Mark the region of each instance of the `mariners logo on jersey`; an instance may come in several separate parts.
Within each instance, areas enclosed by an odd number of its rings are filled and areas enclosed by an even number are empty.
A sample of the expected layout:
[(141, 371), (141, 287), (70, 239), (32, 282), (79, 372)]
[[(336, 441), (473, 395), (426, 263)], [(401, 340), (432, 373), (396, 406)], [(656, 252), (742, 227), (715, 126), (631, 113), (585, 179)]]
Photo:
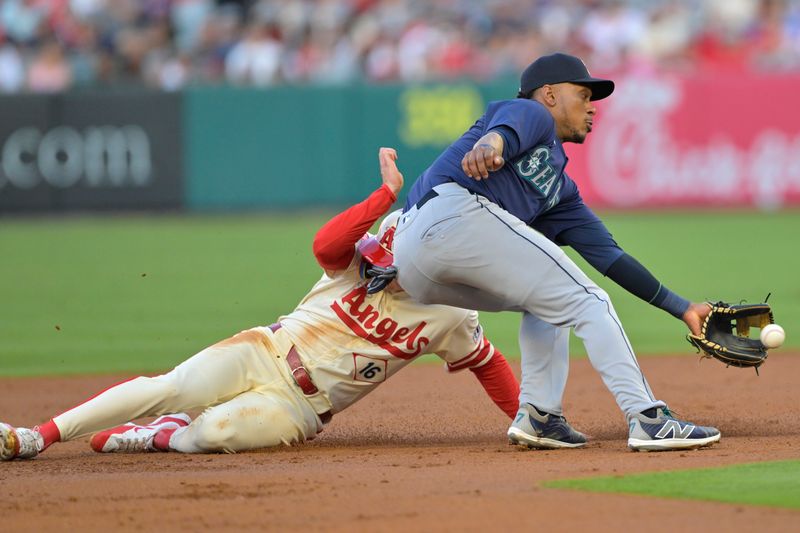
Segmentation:
[(513, 163), (513, 167), (518, 176), (532, 184), (537, 191), (548, 200), (542, 211), (546, 211), (553, 207), (559, 200), (559, 194), (562, 184), (558, 179), (559, 175), (550, 162), (550, 156), (555, 145), (553, 141), (552, 146), (540, 145), (535, 147), (516, 159)]
[(552, 189), (557, 182), (558, 174), (549, 161), (551, 153), (551, 148), (545, 145), (540, 145), (535, 147), (515, 160), (513, 163), (513, 167), (516, 173), (523, 179), (529, 182), (545, 197), (549, 196)]

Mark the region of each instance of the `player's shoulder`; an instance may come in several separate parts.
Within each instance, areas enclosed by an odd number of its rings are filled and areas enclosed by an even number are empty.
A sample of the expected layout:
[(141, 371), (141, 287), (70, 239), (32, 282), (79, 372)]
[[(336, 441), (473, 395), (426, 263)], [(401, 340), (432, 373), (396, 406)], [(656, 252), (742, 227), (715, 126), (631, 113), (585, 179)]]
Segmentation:
[(523, 113), (532, 117), (552, 120), (552, 117), (542, 104), (534, 100), (523, 98), (513, 98), (515, 99), (498, 100), (490, 102), (487, 108), (487, 114), (496, 115), (494, 114), (511, 112), (516, 114)]
[(500, 126), (510, 127), (519, 135), (524, 132), (526, 141), (532, 135), (537, 138), (544, 137), (551, 137), (554, 133), (555, 124), (552, 116), (542, 104), (533, 100), (521, 98), (497, 101), (490, 103), (486, 114), (488, 129)]

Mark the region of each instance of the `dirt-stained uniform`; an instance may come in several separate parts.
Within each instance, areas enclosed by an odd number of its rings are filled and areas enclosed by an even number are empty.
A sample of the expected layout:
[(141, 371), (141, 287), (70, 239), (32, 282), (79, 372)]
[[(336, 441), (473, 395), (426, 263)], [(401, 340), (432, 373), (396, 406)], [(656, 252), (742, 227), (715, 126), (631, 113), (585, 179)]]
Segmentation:
[[(449, 372), (468, 368), (474, 372), (492, 399), (510, 417), (514, 416), (519, 386), (506, 360), (485, 337), (476, 311), (444, 306), (420, 304), (396, 286), (368, 295), (360, 267), (364, 259), (358, 250), (365, 231), (397, 200), (393, 191), (384, 184), (367, 199), (333, 218), (317, 234), (314, 245), (315, 255), (326, 272), (292, 312), (281, 317), (275, 325), (248, 329), (203, 350), (162, 376), (137, 378), (114, 386), (35, 429), (35, 447), (40, 451), (55, 441), (66, 441), (142, 417), (206, 408), (204, 412), (189, 424), (174, 416), (181, 427), (170, 426), (168, 439), (152, 438), (152, 448), (185, 452), (232, 452), (301, 442), (315, 437), (335, 414), (353, 404), (420, 355), (434, 353), (444, 359)], [(3, 459), (32, 456), (19, 453), (19, 444), (12, 444), (22, 431), (4, 424), (3, 433), (8, 442)], [(105, 449), (93, 439), (96, 451), (120, 451)], [(137, 427), (122, 427), (137, 432)]]

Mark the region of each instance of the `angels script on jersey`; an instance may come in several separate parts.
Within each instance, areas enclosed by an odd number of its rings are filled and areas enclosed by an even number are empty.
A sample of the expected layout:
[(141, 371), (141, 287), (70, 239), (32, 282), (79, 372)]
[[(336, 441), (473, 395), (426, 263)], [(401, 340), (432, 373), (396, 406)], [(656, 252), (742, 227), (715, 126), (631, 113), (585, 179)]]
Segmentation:
[(359, 287), (352, 290), (339, 301), (335, 301), (330, 305), (337, 315), (357, 336), (382, 348), (398, 358), (405, 359), (410, 359), (420, 354), (431, 340), (421, 334), (428, 322), (422, 321), (412, 328), (406, 327), (400, 327), (398, 322), (388, 317), (381, 319), (379, 311), (372, 306), (366, 303), (366, 287)]

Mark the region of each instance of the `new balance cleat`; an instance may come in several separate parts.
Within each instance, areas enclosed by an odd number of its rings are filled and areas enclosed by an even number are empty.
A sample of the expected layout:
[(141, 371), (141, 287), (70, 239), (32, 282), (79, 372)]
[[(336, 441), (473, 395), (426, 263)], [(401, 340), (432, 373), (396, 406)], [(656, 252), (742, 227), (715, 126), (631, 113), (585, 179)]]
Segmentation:
[(35, 457), (44, 447), (44, 441), (38, 431), (26, 428), (15, 428), (10, 425), (4, 423), (0, 423), (0, 460), (7, 461), (15, 459), (27, 459)]
[(191, 418), (183, 413), (160, 416), (151, 423), (143, 426), (130, 423), (99, 432), (92, 437), (90, 445), (94, 451), (102, 453), (128, 453), (157, 451), (153, 444), (153, 439), (158, 432), (167, 429), (175, 429), (189, 425)]
[(587, 440), (585, 435), (577, 431), (569, 425), (564, 417), (552, 414), (538, 412), (535, 407), (529, 404), (522, 404), (519, 409), (515, 418), (507, 433), (509, 439), (511, 443), (531, 448), (544, 449), (575, 448), (584, 446)]
[(666, 406), (653, 409), (650, 414), (639, 413), (628, 416), (629, 432), (628, 447), (635, 451), (661, 451), (693, 449), (711, 445), (720, 440), (721, 434), (719, 430), (713, 427), (699, 426), (693, 423), (676, 419)]

